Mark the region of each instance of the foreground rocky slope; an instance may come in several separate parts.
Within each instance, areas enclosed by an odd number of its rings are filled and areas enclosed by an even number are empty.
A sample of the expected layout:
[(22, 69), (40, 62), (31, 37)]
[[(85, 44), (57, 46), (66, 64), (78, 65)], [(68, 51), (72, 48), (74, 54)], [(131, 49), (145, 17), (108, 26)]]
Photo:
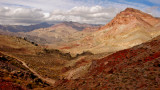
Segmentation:
[(24, 66), (23, 66), (21, 62), (20, 62), (16, 59), (4, 54), (0, 52), (0, 89), (3, 90), (22, 90), (31, 89), (40, 88), (38, 89), (42, 88), (49, 87), (49, 83), (48, 85), (47, 83), (43, 81), (39, 78), (27, 68)]
[[(82, 53), (80, 52), (87, 51), (91, 51), (91, 52), (96, 54), (98, 53), (109, 52), (113, 52), (129, 48), (147, 41), (150, 40), (158, 35), (160, 35), (159, 27), (160, 25), (160, 20), (151, 16), (151, 15), (145, 13), (139, 10), (137, 10), (132, 8), (128, 8), (118, 14), (117, 15), (113, 20), (104, 26), (99, 29), (99, 31), (97, 31), (92, 34), (85, 37), (80, 40), (76, 41), (64, 46), (59, 47), (60, 49), (61, 47), (63, 51), (70, 52), (73, 54)], [(68, 48), (63, 48), (66, 47)]]
[(127, 49), (120, 51), (117, 52), (101, 59), (93, 60), (88, 72), (85, 76), (74, 79), (68, 79), (60, 80), (56, 83), (56, 87), (54, 88), (63, 89), (99, 89), (97, 90), (104, 89), (142, 89), (140, 90), (149, 89), (159, 89), (160, 87), (160, 76), (159, 78), (160, 72), (160, 47), (159, 49), (160, 43), (160, 35), (152, 40), (146, 43)]

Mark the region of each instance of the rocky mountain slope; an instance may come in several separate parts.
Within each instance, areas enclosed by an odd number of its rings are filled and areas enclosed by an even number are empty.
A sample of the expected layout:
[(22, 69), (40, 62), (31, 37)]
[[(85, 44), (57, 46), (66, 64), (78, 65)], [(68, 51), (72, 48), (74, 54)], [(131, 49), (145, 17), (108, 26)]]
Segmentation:
[[(14, 89), (21, 88), (26, 90), (27, 89), (37, 89), (52, 88), (49, 86), (54, 85), (52, 84), (56, 81), (54, 79), (50, 79), (50, 77), (58, 77), (58, 75), (56, 71), (58, 71), (60, 66), (62, 65), (60, 64), (66, 61), (66, 59), (64, 59), (69, 57), (68, 53), (67, 55), (59, 52), (55, 50), (55, 52), (52, 51), (53, 55), (50, 55), (51, 51), (50, 51), (46, 49), (45, 50), (43, 46), (39, 46), (35, 43), (30, 42), (23, 38), (18, 38), (14, 36), (10, 36), (0, 35), (0, 79), (0, 88), (5, 89), (5, 87), (9, 89), (11, 88)], [(41, 66), (44, 67), (46, 68), (44, 69), (42, 69)], [(51, 74), (51, 69), (54, 72), (52, 73)], [(10, 88), (7, 86), (11, 86)], [(56, 68), (55, 69), (55, 70), (52, 69)], [(54, 60), (57, 59), (59, 60)]]
[(32, 54), (37, 53), (35, 52), (41, 50), (41, 48), (37, 47), (37, 44), (35, 43), (30, 42), (26, 40), (23, 38), (18, 38), (14, 36), (12, 36), (0, 35), (0, 51), (12, 53), (19, 53), (28, 54)]
[(16, 59), (4, 54), (0, 52), (0, 86), (1, 90), (14, 90), (12, 89), (18, 90), (22, 90), (31, 89), (40, 88), (38, 89), (42, 88), (49, 87), (49, 83), (48, 85), (47, 83), (43, 81), (35, 75), (29, 70), (24, 66), (23, 67), (22, 63), (17, 60)]
[(92, 34), (85, 37), (77, 41), (72, 42), (67, 45), (59, 47), (60, 49), (61, 47), (63, 51), (72, 53), (73, 54), (81, 53), (84, 51), (91, 51), (91, 52), (96, 54), (98, 53), (109, 52), (113, 52), (124, 49), (129, 48), (147, 41), (150, 40), (158, 35), (160, 35), (159, 27), (160, 25), (160, 20), (151, 16), (151, 15), (145, 13), (139, 10), (137, 10), (132, 8), (128, 8), (118, 14), (117, 15), (113, 20), (104, 26), (102, 27), (97, 31)]
[[(88, 71), (89, 72), (82, 76), (77, 78), (63, 79), (56, 82), (56, 84), (55, 88), (68, 90), (69, 89), (98, 89), (96, 90), (111, 89), (138, 89), (142, 90), (147, 89), (159, 89), (160, 87), (160, 76), (159, 78), (160, 72), (160, 61), (160, 47), (159, 49), (160, 43), (160, 36), (158, 36), (150, 41), (136, 46), (131, 48), (120, 51), (100, 59), (98, 59), (92, 60), (92, 62), (88, 70)], [(84, 67), (81, 63), (81, 67)], [(72, 72), (72, 76), (74, 75)], [(85, 71), (81, 72), (82, 73)]]
[(49, 42), (42, 38), (35, 36), (27, 35), (23, 33), (17, 32), (19, 33), (15, 32), (11, 32), (2, 30), (0, 30), (0, 35), (13, 36), (17, 37), (24, 38), (29, 41), (32, 42), (42, 45), (47, 44), (45, 43), (49, 43)]
[[(32, 89), (39, 88), (37, 89), (48, 87), (50, 87), (50, 85), (45, 81), (41, 78), (38, 77), (40, 76), (35, 75), (35, 73), (26, 67), (27, 64), (22, 63), (19, 57), (19, 55), (36, 55), (36, 52), (38, 52), (42, 50), (42, 47), (38, 47), (37, 44), (24, 40), (26, 39), (20, 38), (19, 38), (11, 36), (0, 35), (0, 87), (2, 90), (7, 89), (20, 89), (24, 90), (28, 89)], [(22, 60), (24, 63), (23, 59)]]
[[(11, 62), (19, 62), (17, 63), (13, 63), (13, 65), (20, 65), (20, 67), (19, 66), (15, 67), (15, 70), (20, 70), (16, 68), (24, 67), (30, 68), (29, 71), (33, 73), (34, 73), (34, 75), (41, 79), (44, 83), (44, 80), (47, 84), (52, 85), (56, 82), (54, 81), (57, 80), (61, 78), (61, 75), (65, 72), (61, 72), (62, 69), (65, 68), (66, 64), (74, 64), (73, 61), (76, 62), (77, 62), (78, 59), (82, 57), (88, 57), (92, 55), (93, 57), (93, 54), (88, 52), (85, 52), (76, 56), (77, 57), (73, 57), (68, 53), (63, 53), (58, 50), (50, 49), (46, 49), (45, 47), (38, 45), (35, 43), (27, 41), (25, 38), (19, 38), (14, 36), (10, 36), (0, 35), (0, 56), (2, 53), (2, 59), (5, 59), (6, 61), (6, 57), (8, 57), (6, 62), (1, 62), (0, 60), (0, 67), (3, 66), (2, 68), (4, 68), (1, 70), (0, 68), (0, 73), (2, 70), (3, 73), (3, 69), (7, 68), (11, 68), (12, 70), (12, 64), (8, 63), (11, 59)], [(11, 81), (15, 79), (11, 77), (9, 81), (2, 81), (2, 83), (10, 83), (10, 85), (14, 84), (20, 86), (24, 86), (21, 88), (34, 88), (39, 87), (34, 81), (34, 79), (29, 81), (25, 82), (25, 79), (20, 77), (18, 80), (20, 82), (24, 82), (24, 85), (20, 83), (14, 82)], [(7, 71), (5, 75), (8, 77), (10, 76), (11, 72), (9, 71)], [(47, 86), (47, 88), (51, 88), (53, 87)], [(25, 71), (28, 70), (28, 69), (24, 70), (23, 71), (24, 73)], [(30, 85), (29, 82), (32, 82)], [(3, 75), (2, 78), (4, 77)], [(0, 82), (1, 84), (1, 80)], [(29, 83), (29, 87), (28, 85)], [(34, 85), (35, 83), (36, 85)], [(41, 88), (41, 85), (40, 86)]]

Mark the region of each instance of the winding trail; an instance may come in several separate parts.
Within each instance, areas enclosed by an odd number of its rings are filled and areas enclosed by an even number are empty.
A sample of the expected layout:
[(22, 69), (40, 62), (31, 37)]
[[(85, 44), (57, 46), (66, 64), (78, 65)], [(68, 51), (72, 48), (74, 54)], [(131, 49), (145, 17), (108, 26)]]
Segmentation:
[(37, 75), (36, 76), (44, 81), (45, 81), (51, 85), (53, 86), (55, 84), (56, 80), (48, 78), (43, 77), (31, 68), (27, 66), (27, 64), (22, 60), (14, 56), (8, 54), (0, 51), (0, 53), (1, 53), (10, 57), (14, 58), (18, 61), (22, 63), (22, 65), (26, 67), (28, 69), (33, 73), (35, 74), (33, 75)]

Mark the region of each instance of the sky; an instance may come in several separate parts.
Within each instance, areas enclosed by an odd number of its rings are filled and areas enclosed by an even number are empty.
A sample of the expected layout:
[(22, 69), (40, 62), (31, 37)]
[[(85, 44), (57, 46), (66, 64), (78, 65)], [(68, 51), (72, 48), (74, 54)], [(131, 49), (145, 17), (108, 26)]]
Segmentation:
[(95, 24), (105, 24), (109, 22), (111, 20), (121, 11), (122, 11), (128, 7), (134, 8), (150, 14), (156, 17), (160, 17), (160, 0), (0, 0), (0, 24), (19, 25), (26, 25), (42, 23), (42, 22), (55, 23), (63, 21), (70, 21), (82, 23)]

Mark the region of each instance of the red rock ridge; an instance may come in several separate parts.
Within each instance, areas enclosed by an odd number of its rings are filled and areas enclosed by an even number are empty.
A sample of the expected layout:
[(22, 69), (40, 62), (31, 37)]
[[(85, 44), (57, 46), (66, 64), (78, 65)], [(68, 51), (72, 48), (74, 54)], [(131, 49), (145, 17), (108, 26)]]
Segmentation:
[(135, 21), (138, 22), (138, 21), (145, 24), (145, 25), (152, 26), (153, 26), (159, 22), (159, 20), (148, 14), (136, 9), (130, 8), (128, 8), (118, 14), (116, 16), (113, 20), (104, 26), (99, 29), (102, 30), (110, 27), (114, 27), (115, 26), (125, 24), (123, 25), (131, 23)]

